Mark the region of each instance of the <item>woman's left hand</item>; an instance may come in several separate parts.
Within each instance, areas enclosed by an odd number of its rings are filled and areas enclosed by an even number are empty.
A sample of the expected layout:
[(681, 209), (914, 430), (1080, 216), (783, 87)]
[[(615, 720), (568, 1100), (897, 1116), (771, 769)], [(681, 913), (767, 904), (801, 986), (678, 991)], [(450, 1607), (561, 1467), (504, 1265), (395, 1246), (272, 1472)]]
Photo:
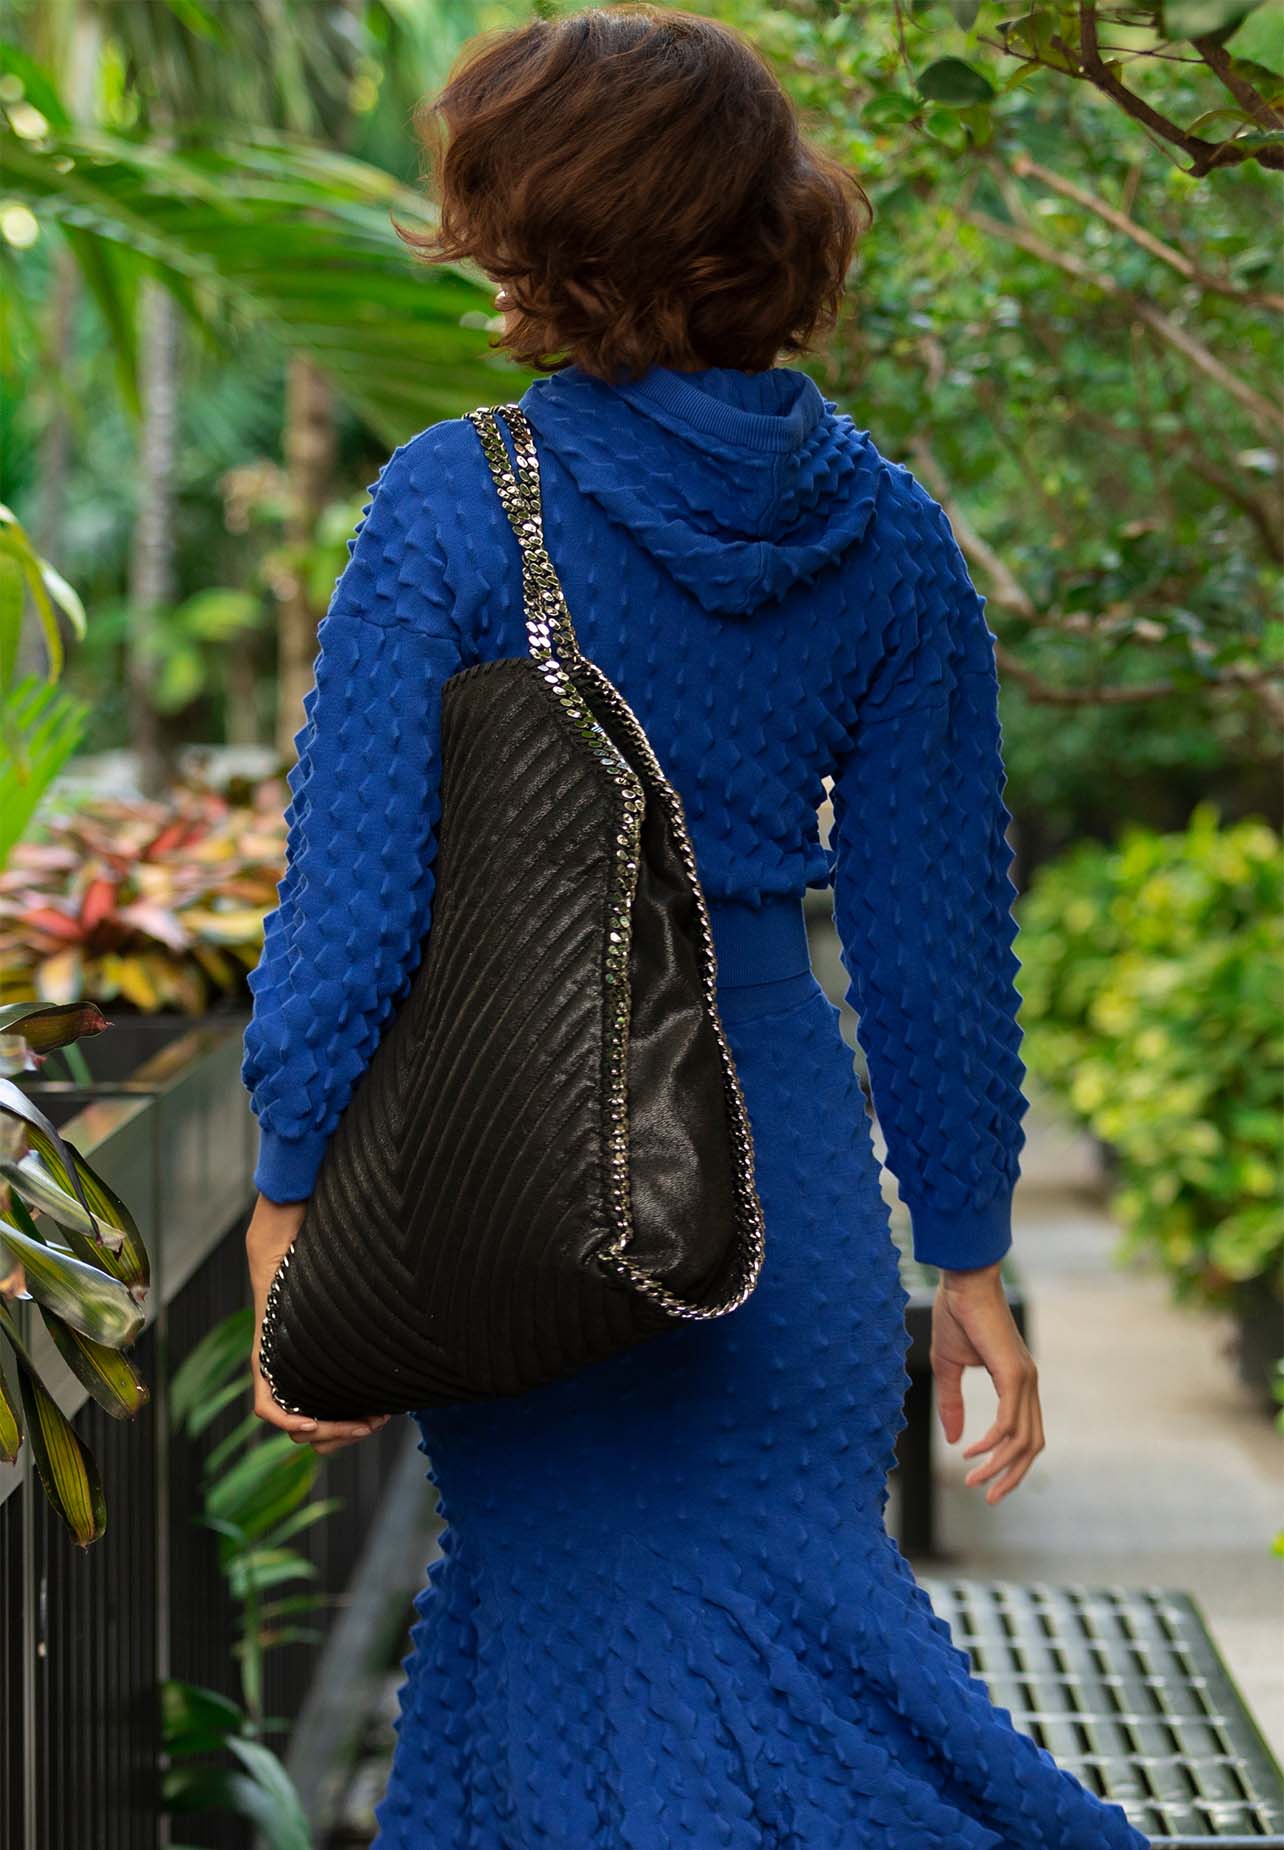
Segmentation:
[(260, 1194), (246, 1234), (246, 1249), (253, 1297), (255, 1329), (252, 1356), (254, 1398), (253, 1411), (260, 1419), (287, 1432), (296, 1443), (309, 1443), (317, 1453), (328, 1454), (371, 1435), (387, 1423), (388, 1414), (355, 1421), (324, 1421), (289, 1413), (278, 1405), (260, 1369), (262, 1325), (268, 1290), (283, 1257), (300, 1228), (307, 1203), (276, 1204)]

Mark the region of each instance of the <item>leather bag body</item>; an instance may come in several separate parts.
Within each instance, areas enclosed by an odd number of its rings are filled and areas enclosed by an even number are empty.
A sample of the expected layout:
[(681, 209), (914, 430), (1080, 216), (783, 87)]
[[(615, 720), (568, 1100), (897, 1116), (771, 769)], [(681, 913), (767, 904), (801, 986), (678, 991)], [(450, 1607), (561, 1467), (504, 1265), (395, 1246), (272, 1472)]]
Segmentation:
[[(764, 1258), (764, 1233), (748, 1115), (717, 1007), (715, 946), (680, 800), (622, 694), (578, 648), (559, 582), (544, 547), (537, 453), (525, 414), (513, 405), (470, 413), (521, 550), (529, 655), (471, 665), (444, 682), (441, 701), (441, 807), (431, 924), (414, 974), (329, 1141), (297, 1235), (272, 1279), (261, 1331), (260, 1368), (280, 1406), (319, 1418), (340, 1419), (525, 1393), (685, 1322), (729, 1314), (753, 1292)], [(501, 410), (514, 437), (511, 460), (495, 412)]]

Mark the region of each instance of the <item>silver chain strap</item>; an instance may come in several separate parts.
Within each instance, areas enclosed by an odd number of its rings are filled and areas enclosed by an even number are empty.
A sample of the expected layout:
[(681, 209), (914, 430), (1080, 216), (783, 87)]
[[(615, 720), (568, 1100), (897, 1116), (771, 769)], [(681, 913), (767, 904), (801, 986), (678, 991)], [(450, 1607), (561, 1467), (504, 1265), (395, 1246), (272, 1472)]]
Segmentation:
[[(681, 798), (663, 772), (640, 720), (611, 680), (580, 651), (564, 593), (545, 543), (538, 457), (530, 424), (520, 406), (482, 407), (467, 414), (477, 431), (504, 511), (518, 541), (522, 557), (524, 614), (531, 652), (560, 703), (619, 789), (620, 812), (611, 895), (606, 980), (611, 998), (608, 1014), (608, 1177), (614, 1232), (599, 1258), (633, 1289), (675, 1319), (704, 1321), (723, 1316), (743, 1303), (755, 1288), (765, 1257), (765, 1227), (755, 1183), (753, 1141), (746, 1105), (718, 1009), (715, 946)], [(629, 985), (632, 911), (641, 857), (640, 837), (647, 792), (642, 780), (597, 719), (577, 682), (590, 681), (625, 730), (665, 811), (696, 901), (704, 1006), (719, 1047), (736, 1168), (735, 1186), (740, 1236), (734, 1272), (721, 1299), (703, 1305), (683, 1298), (639, 1268), (626, 1251), (632, 1233), (628, 1077), (631, 1000)], [(516, 467), (510, 458), (496, 417), (501, 409), (512, 432)]]

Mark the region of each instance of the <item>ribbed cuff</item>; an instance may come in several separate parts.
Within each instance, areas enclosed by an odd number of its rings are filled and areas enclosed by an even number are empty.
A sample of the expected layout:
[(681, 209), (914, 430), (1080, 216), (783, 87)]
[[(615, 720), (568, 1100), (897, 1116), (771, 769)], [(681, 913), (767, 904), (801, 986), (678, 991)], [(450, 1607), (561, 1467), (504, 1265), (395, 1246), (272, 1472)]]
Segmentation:
[(1012, 1245), (1012, 1190), (983, 1207), (945, 1212), (926, 1206), (910, 1209), (913, 1250), (916, 1261), (943, 1269), (963, 1270), (984, 1268), (1003, 1258)]
[(279, 1204), (306, 1200), (312, 1193), (317, 1172), (329, 1139), (325, 1134), (310, 1134), (302, 1138), (288, 1138), (260, 1126), (259, 1155), (253, 1178), (256, 1189), (268, 1199)]

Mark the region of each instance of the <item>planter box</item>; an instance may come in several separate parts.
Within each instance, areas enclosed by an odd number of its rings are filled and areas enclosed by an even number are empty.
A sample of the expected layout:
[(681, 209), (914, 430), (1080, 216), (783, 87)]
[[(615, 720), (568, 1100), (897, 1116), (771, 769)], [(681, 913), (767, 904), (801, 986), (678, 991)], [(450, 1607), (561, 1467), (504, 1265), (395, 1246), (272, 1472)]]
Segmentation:
[[(197, 1020), (157, 1017), (128, 1023), (117, 1051), (107, 1058), (116, 1027), (83, 1043), (86, 1052), (103, 1047), (102, 1081), (87, 1089), (67, 1081), (34, 1077), (22, 1085), (88, 1158), (81, 1135), (100, 1135), (96, 1111), (110, 1100), (147, 1100), (153, 1105), (147, 1121), (152, 1144), (152, 1189), (163, 1234), (160, 1241), (147, 1239), (156, 1271), (163, 1274), (152, 1297), (174, 1296), (224, 1231), (244, 1212), (253, 1195), (252, 1174), (257, 1152), (257, 1129), (240, 1076), (246, 1013)], [(107, 1177), (133, 1209), (134, 1194)]]

